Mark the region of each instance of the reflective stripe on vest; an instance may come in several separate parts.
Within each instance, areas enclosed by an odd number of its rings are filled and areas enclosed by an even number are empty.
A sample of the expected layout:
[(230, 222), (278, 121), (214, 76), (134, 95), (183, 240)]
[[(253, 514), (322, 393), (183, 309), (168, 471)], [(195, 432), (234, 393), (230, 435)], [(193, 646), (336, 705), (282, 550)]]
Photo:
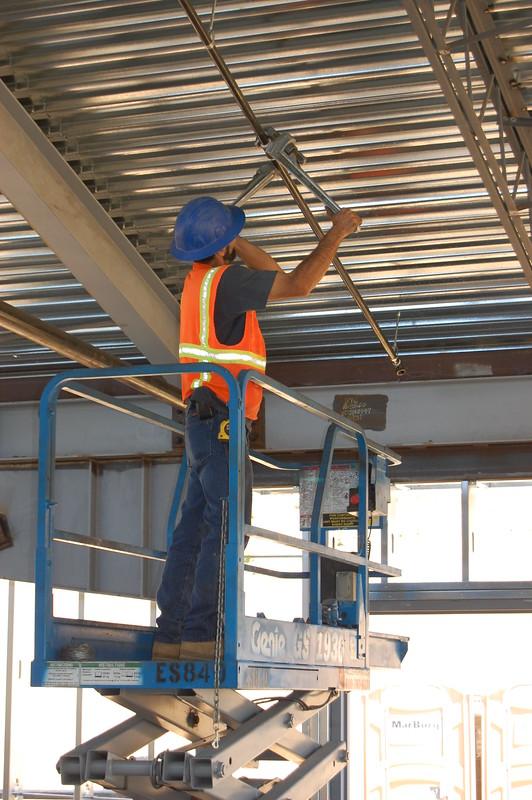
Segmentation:
[[(210, 300), (212, 283), (216, 274), (221, 267), (217, 267), (208, 271), (202, 281), (200, 292), (199, 317), (200, 345), (185, 343), (179, 344), (179, 357), (211, 363), (227, 363), (256, 369), (265, 373), (266, 365), (266, 359), (261, 355), (248, 351), (236, 349), (217, 349), (209, 347), (210, 327)], [(197, 388), (210, 380), (211, 374), (203, 372), (198, 379), (193, 382), (193, 387)]]
[[(212, 283), (219, 268), (214, 268), (206, 273), (201, 285), (200, 292), (199, 318), (200, 336), (200, 343), (203, 348), (208, 348), (209, 336), (209, 328), (210, 316), (209, 312), (210, 306), (210, 298)], [(199, 379), (194, 380), (193, 384), (193, 388), (197, 388), (206, 382), (210, 381), (211, 376), (210, 373), (202, 372)], [(186, 354), (181, 352), (181, 346), (179, 350), (179, 357)]]
[(238, 364), (259, 370), (264, 372), (266, 367), (266, 359), (251, 352), (236, 350), (217, 350), (185, 343), (179, 346), (179, 356), (205, 362), (214, 363), (223, 363)]

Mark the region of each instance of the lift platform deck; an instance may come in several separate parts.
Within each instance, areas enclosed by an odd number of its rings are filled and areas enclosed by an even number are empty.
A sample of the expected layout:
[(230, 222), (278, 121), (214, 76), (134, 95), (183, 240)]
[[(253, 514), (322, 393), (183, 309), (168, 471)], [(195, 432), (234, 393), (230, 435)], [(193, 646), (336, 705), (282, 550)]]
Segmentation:
[[(325, 689), (333, 687), (345, 691), (369, 688), (369, 667), (399, 668), (407, 649), (407, 638), (375, 633), (369, 633), (369, 662), (357, 657), (357, 634), (347, 629), (337, 628), (326, 630), (321, 626), (245, 617), (239, 658), (232, 663), (225, 659), (221, 669), (220, 688), (249, 689)], [(94, 659), (84, 660), (49, 660), (43, 664), (35, 662), (33, 668), (33, 686), (73, 686), (83, 688), (139, 689), (165, 691), (214, 688), (214, 665), (212, 661), (153, 662), (150, 657), (153, 629), (134, 626), (56, 618), (53, 625), (57, 652), (78, 651), (86, 657), (83, 647), (89, 646)]]

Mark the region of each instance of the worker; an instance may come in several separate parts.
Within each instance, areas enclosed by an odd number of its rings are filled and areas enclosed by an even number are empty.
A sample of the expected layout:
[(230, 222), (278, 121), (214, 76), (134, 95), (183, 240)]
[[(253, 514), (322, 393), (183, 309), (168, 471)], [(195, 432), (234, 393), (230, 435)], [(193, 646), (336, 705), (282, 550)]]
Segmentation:
[[(266, 349), (256, 313), (270, 302), (307, 296), (325, 275), (342, 241), (360, 227), (362, 221), (354, 211), (345, 208), (331, 218), (331, 227), (314, 249), (293, 271), (287, 273), (263, 250), (239, 235), (246, 221), (244, 213), (239, 207), (226, 205), (210, 197), (199, 197), (186, 204), (177, 217), (171, 251), (177, 259), (194, 262), (185, 280), (181, 301), (180, 338), (179, 356), (182, 363), (208, 362), (223, 365), (236, 377), (243, 370), (251, 368), (264, 373), (266, 365)], [(185, 449), (188, 466), (187, 482), (157, 596), (160, 611), (152, 651), (153, 660), (198, 660), (214, 658), (217, 616), (217, 592), (223, 499), (228, 497), (228, 446), (227, 429), (229, 389), (225, 381), (219, 374), (210, 372), (182, 374), (182, 393), (185, 404)], [(245, 400), (245, 414), (249, 425), (258, 417), (263, 389), (250, 382)], [(246, 522), (251, 518), (251, 471), (248, 457), (246, 471)], [(237, 257), (242, 263), (233, 263)]]

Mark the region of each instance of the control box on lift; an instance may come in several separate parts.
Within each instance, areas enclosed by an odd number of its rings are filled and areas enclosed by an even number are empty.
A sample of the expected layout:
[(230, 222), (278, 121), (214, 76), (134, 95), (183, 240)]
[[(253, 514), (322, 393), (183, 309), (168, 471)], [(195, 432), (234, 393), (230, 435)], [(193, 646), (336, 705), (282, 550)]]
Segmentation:
[[(371, 533), (376, 530), (382, 531), (387, 516), (390, 499), (390, 481), (386, 459), (372, 453), (369, 465), (368, 504), (368, 524), (369, 536), (367, 541), (359, 541), (357, 531), (359, 508), (359, 478), (358, 467), (355, 462), (333, 465), (325, 492), (320, 523), (320, 542), (333, 545), (349, 552), (370, 557)], [(321, 558), (321, 595), (323, 624), (344, 627), (356, 627), (357, 570), (326, 558)], [(300, 513), (302, 530), (310, 530), (312, 509), (319, 471), (315, 466), (302, 470), (300, 480)]]

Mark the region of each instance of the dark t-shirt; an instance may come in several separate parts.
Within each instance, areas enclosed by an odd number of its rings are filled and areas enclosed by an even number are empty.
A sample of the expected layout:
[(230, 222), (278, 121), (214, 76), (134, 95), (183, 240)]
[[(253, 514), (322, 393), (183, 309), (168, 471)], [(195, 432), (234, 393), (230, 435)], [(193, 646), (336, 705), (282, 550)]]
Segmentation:
[(244, 333), (246, 311), (264, 309), (276, 275), (275, 271), (252, 270), (240, 264), (233, 264), (222, 275), (218, 288), (214, 313), (214, 320), (217, 338), (223, 345), (234, 345), (240, 342)]

